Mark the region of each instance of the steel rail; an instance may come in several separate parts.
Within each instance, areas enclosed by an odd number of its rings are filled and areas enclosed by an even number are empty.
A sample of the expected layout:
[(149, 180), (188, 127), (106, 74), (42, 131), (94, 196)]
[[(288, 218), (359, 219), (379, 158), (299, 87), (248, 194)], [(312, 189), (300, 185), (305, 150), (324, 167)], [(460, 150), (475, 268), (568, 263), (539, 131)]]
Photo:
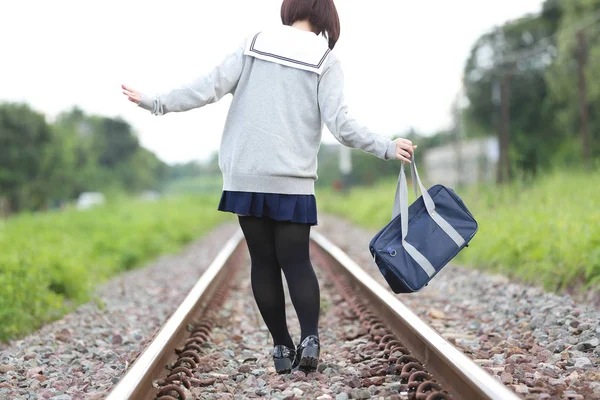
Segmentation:
[[(513, 400), (519, 397), (472, 361), (465, 355), (444, 339), (404, 305), (392, 294), (372, 278), (338, 247), (314, 230), (311, 231), (312, 249), (321, 252), (321, 256), (330, 261), (332, 269), (349, 279), (353, 288), (368, 301), (369, 306), (427, 368), (443, 386), (447, 390), (457, 399)], [(135, 362), (126, 374), (108, 396), (107, 400), (148, 399), (156, 395), (156, 389), (152, 383), (164, 371), (164, 366), (174, 360), (175, 356), (172, 350), (185, 339), (187, 326), (207, 305), (222, 282), (231, 278), (232, 259), (243, 240), (243, 234), (240, 229), (227, 243), (199, 280), (179, 307), (163, 326), (147, 348)]]
[(478, 399), (493, 400), (514, 400), (521, 398), (485, 371), (431, 328), (409, 309), (396, 297), (376, 281), (366, 271), (361, 268), (343, 251), (317, 232), (311, 230), (311, 238), (317, 246), (316, 250), (321, 252), (331, 263), (337, 272), (351, 278), (352, 286), (358, 289), (360, 294), (366, 298), (370, 307), (383, 319), (386, 324), (426, 367), (449, 392), (458, 399), (474, 400)]
[(227, 273), (229, 269), (232, 256), (239, 248), (243, 238), (243, 234), (240, 229), (227, 243), (195, 285), (179, 307), (163, 326), (147, 348), (134, 363), (131, 368), (116, 386), (109, 394), (106, 400), (148, 399), (153, 397), (157, 391), (152, 384), (152, 380), (157, 378), (158, 371), (164, 371), (164, 365), (174, 356), (171, 352), (184, 337), (187, 325), (193, 318), (198, 311), (202, 309), (221, 282), (229, 277)]

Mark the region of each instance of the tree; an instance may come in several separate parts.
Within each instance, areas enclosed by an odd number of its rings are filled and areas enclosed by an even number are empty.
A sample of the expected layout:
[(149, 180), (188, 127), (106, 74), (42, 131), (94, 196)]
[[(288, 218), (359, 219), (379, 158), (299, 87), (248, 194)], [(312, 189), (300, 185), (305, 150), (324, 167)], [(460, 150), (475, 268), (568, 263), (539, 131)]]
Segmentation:
[[(218, 153), (214, 153), (216, 154), (211, 157), (211, 161), (204, 166), (198, 163), (193, 161), (185, 163), (180, 163), (170, 166), (168, 174), (168, 178), (171, 180), (175, 180), (185, 178), (195, 178), (201, 175), (203, 172), (203, 170), (209, 169), (212, 164), (212, 160), (217, 158)], [(217, 164), (217, 171), (212, 172), (219, 172)]]
[(555, 57), (556, 51), (554, 35), (561, 17), (561, 12), (556, 0), (548, 0), (544, 5), (541, 15), (527, 16), (499, 27), (481, 37), (475, 44), (465, 67), (464, 82), (469, 104), (466, 115), (470, 135), (487, 135), (491, 132), (501, 132), (502, 83), (506, 84), (504, 101), (511, 103), (506, 111), (510, 118), (508, 129), (510, 137), (500, 139), (510, 141), (510, 147), (500, 150), (514, 156), (508, 167), (517, 168), (534, 174), (539, 166), (547, 166), (565, 134), (555, 129), (553, 118), (554, 109), (548, 101), (548, 87), (545, 77), (545, 73)]
[[(556, 111), (554, 121), (559, 129), (569, 134), (569, 140), (564, 148), (562, 158), (574, 163), (580, 162), (582, 158), (582, 125), (580, 117), (580, 107), (578, 73), (578, 60), (585, 60), (584, 71), (587, 87), (586, 106), (589, 112), (589, 131), (588, 150), (592, 157), (600, 157), (600, 0), (572, 0), (561, 2), (563, 13), (557, 32), (557, 43), (558, 53), (555, 61), (545, 74), (550, 90), (549, 100)], [(576, 37), (580, 31), (586, 48), (586, 54), (579, 54), (580, 48)]]
[(99, 116), (88, 116), (75, 106), (70, 112), (60, 113), (56, 123), (62, 131), (73, 137), (75, 143), (70, 150), (75, 152), (77, 171), (74, 184), (76, 195), (84, 191), (94, 191), (112, 189), (134, 192), (146, 189), (156, 189), (166, 177), (166, 165), (152, 153), (141, 147), (138, 139), (130, 125), (122, 119)]
[(60, 114), (53, 125), (47, 124), (43, 114), (33, 111), (27, 104), (0, 103), (0, 203), (2, 208), (12, 212), (23, 210), (38, 210), (76, 197), (84, 191), (104, 191), (112, 189), (134, 192), (142, 190), (159, 188), (167, 173), (167, 166), (151, 152), (141, 147), (130, 125), (122, 119), (87, 115), (77, 107)]
[(99, 151), (98, 162), (102, 167), (111, 168), (129, 160), (134, 156), (140, 147), (137, 137), (133, 134), (131, 126), (123, 120), (119, 118), (115, 119), (103, 117), (96, 121), (96, 125), (94, 135), (96, 147)]
[(0, 107), (0, 197), (6, 197), (9, 208), (12, 212), (24, 209), (40, 208), (43, 204), (46, 196), (43, 185), (38, 185), (42, 179), (43, 168), (48, 155), (44, 147), (51, 145), (53, 138), (52, 132), (43, 115), (31, 109), (27, 104), (3, 103)]

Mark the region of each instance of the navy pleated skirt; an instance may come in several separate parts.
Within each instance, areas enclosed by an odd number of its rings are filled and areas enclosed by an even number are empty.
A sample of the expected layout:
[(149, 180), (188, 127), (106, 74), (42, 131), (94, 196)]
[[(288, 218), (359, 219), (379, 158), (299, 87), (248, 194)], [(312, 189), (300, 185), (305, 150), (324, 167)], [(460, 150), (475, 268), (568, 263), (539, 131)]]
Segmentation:
[(231, 191), (223, 190), (218, 209), (219, 211), (230, 212), (243, 215), (250, 215), (260, 217), (266, 217), (280, 221), (288, 221), (312, 225), (318, 225), (317, 214), (316, 199), (314, 195), (304, 195), (232, 191)]

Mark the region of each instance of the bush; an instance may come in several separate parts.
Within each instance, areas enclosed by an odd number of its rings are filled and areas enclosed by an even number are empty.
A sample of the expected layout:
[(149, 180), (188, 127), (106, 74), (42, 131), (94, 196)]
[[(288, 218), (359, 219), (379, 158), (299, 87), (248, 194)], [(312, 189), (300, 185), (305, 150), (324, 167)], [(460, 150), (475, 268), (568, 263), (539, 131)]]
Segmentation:
[(37, 329), (44, 323), (60, 317), (77, 305), (90, 300), (96, 284), (116, 274), (131, 269), (160, 254), (174, 252), (193, 239), (202, 235), (227, 218), (226, 214), (215, 210), (219, 200), (213, 196), (196, 196), (171, 198), (151, 203), (128, 201), (86, 211), (69, 211), (19, 215), (0, 225), (0, 340), (7, 340)]

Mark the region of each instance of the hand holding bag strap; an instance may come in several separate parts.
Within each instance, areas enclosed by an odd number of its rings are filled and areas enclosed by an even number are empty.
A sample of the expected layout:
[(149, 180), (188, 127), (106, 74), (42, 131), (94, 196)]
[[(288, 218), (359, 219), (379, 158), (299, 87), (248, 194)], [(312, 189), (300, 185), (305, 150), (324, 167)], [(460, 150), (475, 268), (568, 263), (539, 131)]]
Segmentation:
[(401, 165), (401, 170), (399, 178), (399, 183), (396, 192), (396, 197), (394, 203), (394, 211), (395, 215), (393, 218), (399, 214), (395, 212), (398, 210), (401, 217), (402, 246), (406, 251), (419, 265), (430, 278), (437, 272), (431, 264), (417, 249), (405, 240), (408, 232), (408, 190), (405, 173), (404, 172), (404, 161)]
[[(427, 190), (426, 190), (419, 177), (413, 153), (413, 159), (411, 163), (411, 173), (413, 186), (416, 198), (418, 198), (418, 191), (417, 186), (420, 189), (427, 211), (430, 215), (435, 213), (435, 205)], [(400, 206), (401, 202), (400, 193), (402, 190), (401, 186), (403, 185), (407, 186), (404, 170), (404, 162), (401, 162), (401, 169), (398, 182), (392, 215), (392, 219), (393, 219), (400, 214)], [(406, 196), (408, 192), (406, 188)]]
[[(413, 246), (405, 240), (408, 233), (408, 187), (404, 170), (404, 162), (401, 162), (401, 168), (397, 186), (392, 215), (393, 220), (397, 215), (401, 214), (402, 245), (407, 252), (421, 267), (430, 277), (435, 273), (435, 269), (427, 259)], [(435, 204), (429, 193), (425, 188), (420, 180), (414, 159), (414, 153), (411, 165), (411, 172), (415, 196), (417, 196), (417, 184), (420, 189), (427, 212), (436, 223), (459, 247), (463, 245), (465, 241), (459, 233), (442, 217), (435, 211)]]

